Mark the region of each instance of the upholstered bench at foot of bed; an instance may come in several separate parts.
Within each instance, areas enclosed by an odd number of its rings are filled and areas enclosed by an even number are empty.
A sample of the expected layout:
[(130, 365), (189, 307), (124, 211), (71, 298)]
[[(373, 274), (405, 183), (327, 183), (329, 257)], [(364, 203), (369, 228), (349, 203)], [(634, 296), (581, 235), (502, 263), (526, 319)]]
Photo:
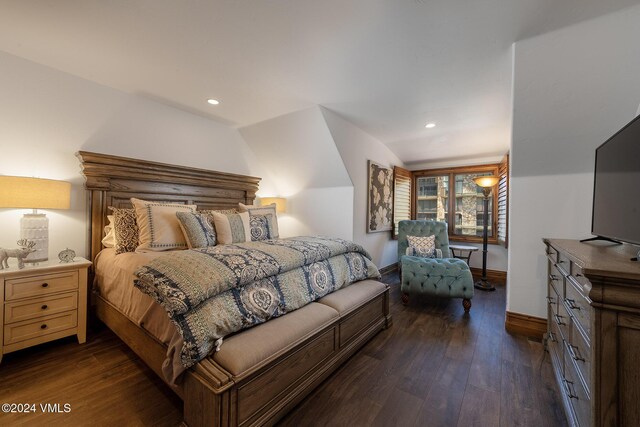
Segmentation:
[[(380, 330), (391, 326), (389, 311), (389, 291), (387, 285), (373, 280), (365, 280), (350, 285), (288, 314), (248, 329), (224, 339), (220, 351), (199, 363), (186, 377), (186, 393), (199, 395), (197, 402), (209, 401), (205, 406), (188, 406), (185, 399), (185, 424), (190, 426), (209, 425), (272, 425)], [(209, 384), (217, 384), (214, 388), (202, 387), (202, 381), (191, 381), (198, 376), (210, 376)], [(221, 420), (212, 423), (211, 419)]]
[(403, 295), (403, 303), (407, 304), (409, 295), (430, 295), (439, 297), (458, 298), (463, 298), (463, 305), (466, 313), (471, 308), (471, 299), (474, 294), (473, 279), (469, 267), (463, 260), (451, 258), (439, 259), (424, 258), (405, 255), (401, 257), (401, 291)]

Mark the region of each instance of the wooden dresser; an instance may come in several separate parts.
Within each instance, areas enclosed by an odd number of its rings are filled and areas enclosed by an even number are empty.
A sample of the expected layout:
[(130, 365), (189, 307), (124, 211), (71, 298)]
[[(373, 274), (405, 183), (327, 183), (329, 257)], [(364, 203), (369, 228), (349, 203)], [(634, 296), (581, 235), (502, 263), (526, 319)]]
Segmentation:
[(640, 262), (631, 261), (639, 249), (628, 245), (605, 244), (601, 242), (583, 243), (573, 240), (543, 239), (546, 245), (548, 280), (548, 330), (545, 338), (569, 423), (574, 426), (640, 426)]
[(76, 258), (74, 262), (66, 263), (51, 260), (34, 266), (27, 266), (21, 270), (14, 267), (0, 270), (0, 362), (3, 354), (71, 335), (77, 335), (79, 343), (84, 343), (86, 339), (87, 287), (87, 269), (92, 263), (82, 258)]

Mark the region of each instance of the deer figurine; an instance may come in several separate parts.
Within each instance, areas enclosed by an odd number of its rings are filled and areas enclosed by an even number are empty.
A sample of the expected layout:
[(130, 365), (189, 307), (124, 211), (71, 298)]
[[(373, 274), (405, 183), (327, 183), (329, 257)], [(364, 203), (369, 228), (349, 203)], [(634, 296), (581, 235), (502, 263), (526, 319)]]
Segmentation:
[(19, 248), (13, 249), (8, 249), (0, 248), (0, 270), (5, 268), (9, 268), (8, 262), (8, 258), (17, 258), (18, 262), (18, 268), (23, 270), (24, 266), (24, 260), (30, 253), (35, 252), (35, 248), (36, 242), (25, 239), (22, 239), (17, 241)]

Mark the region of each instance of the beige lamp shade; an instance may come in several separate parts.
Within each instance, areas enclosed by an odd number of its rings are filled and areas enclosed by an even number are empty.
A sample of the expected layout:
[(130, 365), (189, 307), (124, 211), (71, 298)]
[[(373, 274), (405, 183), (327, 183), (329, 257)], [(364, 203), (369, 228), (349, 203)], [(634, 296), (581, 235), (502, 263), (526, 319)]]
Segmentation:
[(278, 213), (282, 213), (286, 212), (286, 199), (281, 197), (265, 197), (260, 199), (260, 202), (261, 206), (269, 205), (270, 204), (275, 203), (276, 205), (276, 212)]
[(26, 177), (6, 176), (0, 176), (0, 207), (5, 208), (51, 209), (70, 209), (70, 191), (71, 187), (70, 183), (63, 181)]
[(489, 188), (494, 186), (498, 183), (500, 178), (497, 176), (479, 176), (475, 178), (473, 178), (473, 179), (476, 184), (481, 187), (485, 188)]

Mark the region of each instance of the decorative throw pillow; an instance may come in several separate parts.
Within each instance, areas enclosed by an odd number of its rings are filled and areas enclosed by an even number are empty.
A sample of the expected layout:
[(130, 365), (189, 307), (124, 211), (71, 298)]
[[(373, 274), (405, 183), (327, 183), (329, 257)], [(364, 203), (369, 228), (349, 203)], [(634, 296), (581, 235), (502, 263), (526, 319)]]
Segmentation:
[(134, 207), (136, 214), (136, 219), (139, 230), (139, 244), (135, 251), (162, 251), (176, 249), (186, 249), (188, 246), (184, 235), (180, 227), (180, 223), (176, 215), (178, 211), (187, 212), (195, 212), (196, 205), (188, 205), (166, 202), (143, 201), (132, 197), (131, 201)]
[(427, 236), (409, 236), (408, 234), (407, 238), (409, 246), (414, 248), (420, 255), (415, 255), (418, 256), (429, 257), (433, 258), (435, 255), (435, 235)]
[(248, 212), (233, 214), (224, 214), (212, 212), (218, 244), (222, 244), (241, 243), (251, 241), (249, 214)]
[(104, 231), (105, 235), (101, 242), (103, 246), (107, 248), (111, 248), (115, 246), (115, 240), (114, 219), (114, 215), (108, 215), (107, 218), (109, 222), (107, 226), (104, 227)]
[(432, 258), (443, 258), (443, 254), (441, 249), (436, 249), (434, 250), (436, 251), (427, 253), (423, 251), (419, 250), (414, 247), (410, 246), (408, 246), (405, 252), (406, 255), (412, 256)]
[(265, 215), (249, 215), (250, 231), (252, 241), (256, 241), (267, 240), (272, 238), (273, 228), (273, 214), (267, 214)]
[(230, 214), (234, 214), (238, 213), (238, 210), (234, 208), (230, 209), (214, 210), (200, 210), (199, 212), (203, 214), (207, 215), (208, 219), (213, 226), (214, 222), (213, 213)]
[(276, 208), (276, 204), (274, 203), (265, 206), (245, 205), (239, 202), (239, 212), (247, 212), (251, 215), (261, 215), (272, 214), (273, 218), (272, 223), (272, 229), (273, 233), (271, 236), (272, 239), (276, 239), (279, 238), (279, 231), (277, 219)]
[(135, 251), (139, 240), (139, 231), (136, 219), (135, 210), (131, 208), (125, 209), (111, 207), (109, 208), (113, 213), (113, 224), (115, 239), (115, 246), (116, 254), (118, 254)]
[(207, 247), (216, 245), (216, 235), (212, 223), (210, 222), (209, 215), (196, 212), (186, 212), (180, 211), (175, 213), (179, 221), (179, 224), (186, 240), (187, 244), (190, 249)]

